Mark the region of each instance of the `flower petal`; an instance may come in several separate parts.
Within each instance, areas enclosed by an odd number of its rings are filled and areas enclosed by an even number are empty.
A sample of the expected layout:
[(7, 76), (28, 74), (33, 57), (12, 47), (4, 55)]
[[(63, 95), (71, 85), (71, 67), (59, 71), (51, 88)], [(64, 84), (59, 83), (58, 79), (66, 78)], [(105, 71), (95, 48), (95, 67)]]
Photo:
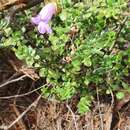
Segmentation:
[(40, 22), (38, 26), (38, 29), (39, 33), (43, 34), (46, 33), (46, 24), (44, 22)]
[(48, 24), (46, 24), (45, 28), (46, 26), (46, 32), (49, 34), (53, 33), (52, 32), (51, 26), (50, 28)]
[(49, 22), (54, 14), (56, 13), (56, 5), (54, 3), (50, 3), (48, 4), (44, 7), (42, 9), (39, 14), (41, 18), (41, 20), (45, 22)]
[(46, 34), (51, 34), (52, 33), (52, 29), (49, 27), (49, 25), (43, 22), (40, 22), (38, 26), (38, 30), (41, 34), (48, 33)]
[(32, 17), (31, 20), (32, 23), (38, 25), (40, 23), (41, 19), (40, 20), (40, 15), (35, 16), (37, 17)]

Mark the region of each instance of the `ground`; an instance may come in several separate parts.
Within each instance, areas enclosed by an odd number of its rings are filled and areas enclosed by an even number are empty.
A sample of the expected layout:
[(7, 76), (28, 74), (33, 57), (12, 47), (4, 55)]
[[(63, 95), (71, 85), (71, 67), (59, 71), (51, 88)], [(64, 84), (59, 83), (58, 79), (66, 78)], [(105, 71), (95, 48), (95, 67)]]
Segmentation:
[[(6, 58), (7, 52), (6, 55), (1, 55), (0, 58), (1, 67), (0, 72), (0, 83), (1, 81), (0, 90), (0, 126), (1, 130), (2, 130), (14, 122), (15, 122), (13, 126), (8, 130), (130, 130), (130, 96), (126, 95), (124, 99), (117, 102), (111, 96), (109, 97), (104, 95), (97, 98), (94, 102), (92, 107), (91, 112), (88, 112), (84, 115), (79, 115), (76, 108), (77, 101), (79, 100), (78, 95), (75, 95), (70, 101), (62, 102), (62, 103), (58, 101), (50, 99), (45, 99), (44, 97), (40, 97), (38, 101), (36, 99), (40, 96), (40, 91), (36, 91), (32, 93), (27, 93), (39, 87), (40, 83), (42, 83), (42, 79), (39, 79), (36, 81), (27, 77), (19, 78), (26, 74), (16, 72), (10, 61)], [(15, 59), (15, 63), (19, 63), (19, 60)], [(17, 95), (14, 97), (7, 97), (7, 96)], [(2, 84), (9, 82), (8, 85), (4, 85)], [(15, 79), (19, 79), (13, 82), (10, 82)], [(26, 113), (22, 115), (23, 112), (27, 112)], [(22, 96), (21, 94), (26, 94)], [(21, 97), (17, 96), (21, 95)], [(14, 61), (14, 56), (13, 59)], [(4, 98), (1, 97), (6, 97)]]

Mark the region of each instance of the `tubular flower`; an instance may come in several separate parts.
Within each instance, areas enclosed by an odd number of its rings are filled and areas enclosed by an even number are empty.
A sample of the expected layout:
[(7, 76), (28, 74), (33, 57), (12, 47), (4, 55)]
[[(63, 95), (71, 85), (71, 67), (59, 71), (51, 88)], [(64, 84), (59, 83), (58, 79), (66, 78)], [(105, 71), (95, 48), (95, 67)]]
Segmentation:
[(57, 7), (55, 3), (50, 3), (48, 4), (44, 7), (42, 9), (38, 15), (34, 17), (32, 17), (31, 22), (39, 27), (38, 28), (39, 33), (44, 34), (45, 33), (49, 34), (52, 33), (52, 30), (49, 26), (49, 22), (52, 18), (55, 13), (56, 15)]

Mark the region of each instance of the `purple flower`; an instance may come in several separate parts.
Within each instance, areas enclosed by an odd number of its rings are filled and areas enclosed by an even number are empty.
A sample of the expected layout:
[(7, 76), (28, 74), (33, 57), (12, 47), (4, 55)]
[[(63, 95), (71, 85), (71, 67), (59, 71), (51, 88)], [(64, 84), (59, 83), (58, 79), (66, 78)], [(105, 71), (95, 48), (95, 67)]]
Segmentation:
[(52, 29), (50, 28), (48, 24), (41, 21), (38, 25), (38, 31), (42, 34), (46, 33), (51, 34), (52, 33)]
[(52, 18), (55, 13), (56, 15), (56, 4), (54, 3), (50, 3), (48, 4), (44, 7), (42, 9), (38, 15), (34, 17), (33, 16), (31, 20), (32, 22), (32, 23), (38, 26), (38, 30), (41, 34), (48, 33), (48, 34), (52, 33), (51, 27), (50, 29), (48, 22), (49, 24), (49, 22)]

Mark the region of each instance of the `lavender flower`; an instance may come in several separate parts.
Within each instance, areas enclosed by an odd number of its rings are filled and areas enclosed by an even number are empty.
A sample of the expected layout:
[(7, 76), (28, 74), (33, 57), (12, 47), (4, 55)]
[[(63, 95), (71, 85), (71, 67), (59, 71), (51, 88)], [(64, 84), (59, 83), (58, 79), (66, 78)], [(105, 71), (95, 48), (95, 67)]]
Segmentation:
[(56, 4), (54, 3), (50, 3), (48, 4), (44, 7), (42, 9), (39, 14), (35, 17), (32, 17), (31, 22), (32, 20), (32, 23), (38, 26), (38, 31), (42, 34), (47, 33), (48, 34), (52, 33), (51, 27), (50, 29), (48, 22), (49, 24), (49, 22), (52, 18), (55, 13), (56, 15)]
[(38, 31), (42, 34), (46, 33), (51, 34), (52, 32), (52, 30), (47, 23), (41, 22), (38, 24)]

